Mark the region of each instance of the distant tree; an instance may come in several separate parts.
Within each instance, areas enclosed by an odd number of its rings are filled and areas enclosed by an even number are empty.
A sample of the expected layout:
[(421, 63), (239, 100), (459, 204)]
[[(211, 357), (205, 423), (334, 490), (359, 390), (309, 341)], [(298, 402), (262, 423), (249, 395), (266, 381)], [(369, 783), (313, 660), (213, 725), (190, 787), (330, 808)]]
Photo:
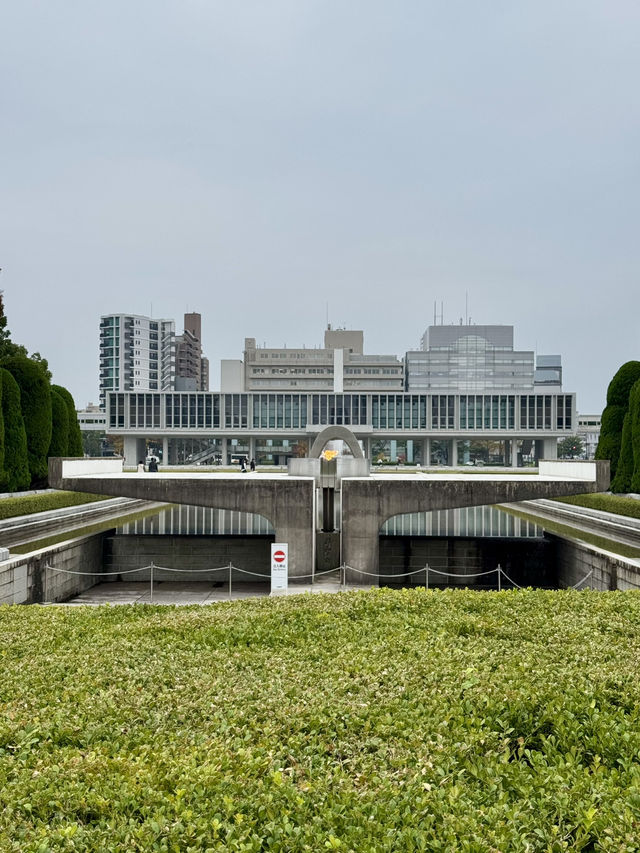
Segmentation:
[(41, 354), (37, 352), (33, 352), (29, 357), (33, 362), (40, 366), (43, 371), (49, 382), (51, 381), (52, 375), (48, 365), (48, 360), (40, 355)]
[(584, 444), (582, 438), (577, 435), (572, 436), (568, 436), (558, 441), (558, 457), (563, 459), (568, 458), (581, 458), (584, 454)]
[(15, 344), (11, 340), (10, 332), (7, 326), (7, 320), (4, 308), (3, 294), (0, 290), (0, 360), (7, 357), (17, 355), (27, 356), (27, 351), (25, 347)]
[(47, 455), (51, 441), (52, 429), (52, 408), (50, 386), (42, 367), (27, 357), (15, 355), (4, 359), (0, 365), (10, 372), (16, 381), (20, 390), (20, 403), (27, 439), (29, 470), (33, 487), (43, 487), (47, 481)]
[(69, 432), (68, 439), (68, 450), (67, 455), (71, 457), (82, 457), (84, 454), (82, 435), (78, 421), (77, 415), (77, 411), (74, 400), (70, 392), (62, 386), (53, 384), (51, 389), (60, 395), (64, 400), (67, 408)]
[(52, 426), (51, 439), (47, 455), (49, 457), (69, 457), (69, 417), (66, 402), (62, 395), (51, 388), (51, 393), (52, 415)]
[(621, 366), (614, 376), (609, 385), (607, 393), (607, 404), (603, 413), (599, 443), (595, 455), (595, 459), (606, 459), (610, 460), (612, 482), (614, 481), (620, 456), (622, 441), (622, 434), (625, 416), (629, 407), (629, 397), (632, 387), (640, 378), (640, 361), (630, 361)]
[[(83, 454), (90, 457), (97, 457), (102, 456), (104, 437), (104, 432), (97, 430), (91, 430), (89, 431), (82, 431), (81, 435), (82, 441)], [(69, 455), (79, 455), (74, 453)]]
[(4, 426), (4, 442), (5, 454), (3, 488), (9, 491), (23, 490), (29, 487), (30, 481), (30, 475), (28, 461), (27, 440), (20, 402), (20, 390), (16, 381), (10, 372), (0, 367), (0, 380), (2, 388), (1, 403)]

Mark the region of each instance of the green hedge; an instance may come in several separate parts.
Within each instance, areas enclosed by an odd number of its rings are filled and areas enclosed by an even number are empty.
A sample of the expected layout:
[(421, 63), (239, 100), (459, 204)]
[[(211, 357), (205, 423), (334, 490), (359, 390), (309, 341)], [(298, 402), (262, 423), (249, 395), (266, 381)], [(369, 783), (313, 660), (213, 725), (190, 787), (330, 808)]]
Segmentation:
[(37, 487), (46, 483), (48, 474), (47, 455), (51, 441), (52, 427), (52, 407), (49, 381), (41, 366), (36, 362), (24, 356), (12, 356), (2, 361), (2, 366), (12, 374), (20, 389), (20, 404), (26, 432), (29, 467), (32, 486)]
[(30, 475), (28, 463), (27, 440), (20, 404), (20, 391), (17, 383), (11, 373), (0, 367), (0, 380), (2, 388), (2, 411), (4, 423), (5, 456), (4, 467), (4, 476), (1, 487), (3, 491), (13, 492), (28, 488), (30, 481)]
[(72, 395), (67, 389), (61, 386), (55, 384), (51, 386), (51, 391), (59, 394), (64, 400), (67, 408), (68, 418), (68, 445), (67, 456), (74, 457), (83, 457), (83, 447), (81, 430), (78, 422), (76, 406)]
[(69, 417), (66, 403), (63, 397), (51, 388), (52, 417), (52, 431), (51, 440), (47, 455), (49, 457), (65, 457), (69, 456), (68, 448), (69, 442)]
[(622, 445), (622, 435), (624, 427), (624, 420), (629, 407), (629, 397), (633, 386), (640, 378), (640, 361), (630, 361), (621, 366), (609, 384), (607, 392), (607, 405), (603, 411), (599, 443), (595, 455), (596, 459), (610, 459), (610, 465), (612, 484), (616, 483), (616, 490), (625, 491), (629, 488), (617, 488), (631, 478), (628, 472), (629, 460), (625, 458), (620, 480), (616, 480)]
[(640, 518), (640, 500), (638, 500), (620, 495), (613, 495), (602, 493), (596, 493), (555, 499), (560, 502), (605, 511), (635, 518)]
[(0, 608), (4, 716), (0, 733), (0, 849), (5, 853), (45, 851), (222, 851), (250, 853), (349, 851), (457, 853), (585, 851), (615, 853), (638, 850), (638, 792), (640, 788), (640, 598), (636, 593), (521, 591), (497, 593), (375, 590), (334, 595), (294, 596), (204, 607)]
[(108, 499), (104, 496), (62, 491), (64, 492), (54, 492), (37, 495), (17, 496), (0, 500), (0, 519), (3, 519), (71, 506), (75, 506)]

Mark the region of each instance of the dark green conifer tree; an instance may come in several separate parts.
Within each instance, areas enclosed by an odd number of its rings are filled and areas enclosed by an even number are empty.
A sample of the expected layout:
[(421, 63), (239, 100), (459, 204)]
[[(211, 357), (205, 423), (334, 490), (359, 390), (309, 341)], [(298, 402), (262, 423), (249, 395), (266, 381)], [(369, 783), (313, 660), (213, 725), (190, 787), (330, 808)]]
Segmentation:
[(32, 487), (41, 488), (46, 485), (48, 476), (47, 455), (51, 441), (52, 427), (52, 410), (50, 386), (46, 374), (38, 363), (22, 355), (14, 355), (3, 359), (1, 366), (10, 372), (16, 381), (20, 390), (20, 403), (27, 439), (28, 460)]
[(56, 392), (64, 399), (67, 409), (69, 429), (68, 438), (68, 446), (67, 455), (71, 457), (84, 457), (82, 436), (77, 417), (77, 409), (72, 395), (66, 388), (55, 384), (51, 386), (52, 392)]
[(68, 448), (69, 444), (69, 419), (67, 406), (64, 398), (52, 388), (51, 393), (52, 415), (52, 427), (51, 440), (47, 455), (49, 457), (65, 457), (69, 456)]
[(18, 384), (10, 372), (0, 368), (0, 381), (2, 389), (1, 405), (4, 425), (4, 440), (5, 454), (3, 487), (8, 491), (15, 491), (27, 489), (30, 483), (26, 433), (20, 403), (20, 392)]

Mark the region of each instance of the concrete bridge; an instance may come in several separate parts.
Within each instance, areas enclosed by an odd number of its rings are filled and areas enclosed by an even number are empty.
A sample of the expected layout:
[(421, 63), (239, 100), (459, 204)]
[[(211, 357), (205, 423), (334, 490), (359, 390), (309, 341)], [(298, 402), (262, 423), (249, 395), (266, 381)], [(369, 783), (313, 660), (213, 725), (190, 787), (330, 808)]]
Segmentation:
[[(159, 502), (188, 504), (258, 514), (268, 519), (274, 528), (276, 541), (289, 543), (289, 569), (291, 580), (315, 571), (317, 523), (317, 495), (327, 491), (327, 474), (320, 472), (318, 459), (296, 460), (309, 465), (310, 476), (264, 473), (231, 474), (227, 473), (164, 471), (143, 474), (124, 472), (122, 459), (57, 459), (49, 459), (49, 482), (54, 488)], [(538, 499), (605, 491), (609, 485), (609, 462), (540, 461), (539, 473), (442, 473), (375, 474), (367, 476), (350, 476), (354, 467), (346, 464), (334, 485), (341, 493), (341, 561), (357, 570), (373, 573), (378, 572), (378, 535), (383, 522), (398, 514)], [(349, 580), (357, 581), (360, 576), (354, 571)]]

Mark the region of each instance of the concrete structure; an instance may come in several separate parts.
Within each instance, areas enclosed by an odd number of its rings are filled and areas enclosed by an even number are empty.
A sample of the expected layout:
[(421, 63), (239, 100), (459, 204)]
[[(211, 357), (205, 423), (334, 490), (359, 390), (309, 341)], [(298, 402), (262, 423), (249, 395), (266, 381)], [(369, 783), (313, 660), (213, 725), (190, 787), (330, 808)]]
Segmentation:
[[(320, 470), (316, 478), (273, 475), (168, 473), (148, 474), (122, 473), (122, 460), (77, 460), (49, 459), (49, 481), (56, 488), (173, 503), (182, 503), (255, 513), (268, 518), (274, 529), (276, 542), (289, 542), (289, 563), (292, 580), (315, 571), (317, 525), (334, 538), (334, 505), (332, 491), (338, 487), (323, 479), (335, 476), (333, 472)], [(343, 477), (341, 481), (341, 561), (350, 567), (352, 581), (375, 578), (378, 572), (378, 537), (382, 524), (395, 515), (439, 509), (510, 502), (606, 490), (609, 484), (609, 466), (607, 462), (541, 462), (539, 475), (478, 474), (467, 477), (462, 475), (381, 475), (365, 477)], [(320, 488), (323, 494), (323, 513), (316, 513), (316, 493)]]
[(375, 462), (381, 456), (391, 461), (450, 466), (480, 464), (516, 467), (556, 456), (558, 438), (573, 434), (575, 427), (575, 394), (553, 393), (464, 395), (460, 394), (361, 393), (208, 393), (112, 393), (107, 396), (108, 435), (123, 437), (126, 465), (132, 465), (145, 456), (146, 441), (162, 446), (164, 464), (203, 463), (219, 457), (224, 465), (241, 455), (263, 462), (282, 462), (293, 456), (306, 456), (317, 434), (327, 426), (347, 426), (362, 446), (365, 457)]
[(104, 410), (107, 393), (115, 391), (153, 391), (168, 390), (173, 387), (175, 360), (175, 336), (174, 321), (165, 319), (155, 319), (141, 315), (113, 314), (102, 316), (100, 320), (100, 405)]
[(209, 391), (209, 363), (202, 353), (201, 314), (193, 312), (184, 314), (184, 330), (182, 335), (176, 337), (175, 342), (176, 351), (175, 356), (175, 391)]
[(342, 558), (346, 564), (356, 570), (351, 579), (356, 577), (358, 571), (378, 573), (378, 531), (389, 518), (399, 514), (478, 505), (489, 505), (541, 498), (605, 491), (609, 484), (609, 462), (542, 462), (538, 476), (521, 476), (502, 474), (472, 475), (426, 475), (410, 479), (393, 475), (379, 475), (375, 477), (346, 479), (342, 480)]
[(66, 460), (49, 458), (49, 480), (52, 487), (76, 491), (136, 498), (146, 500), (148, 495), (155, 495), (158, 502), (189, 504), (258, 514), (269, 520), (275, 532), (275, 541), (289, 543), (289, 569), (291, 577), (302, 576), (313, 571), (315, 543), (315, 486), (312, 478), (289, 478), (284, 475), (238, 474), (215, 475), (194, 473), (130, 474), (122, 473), (122, 459)]

